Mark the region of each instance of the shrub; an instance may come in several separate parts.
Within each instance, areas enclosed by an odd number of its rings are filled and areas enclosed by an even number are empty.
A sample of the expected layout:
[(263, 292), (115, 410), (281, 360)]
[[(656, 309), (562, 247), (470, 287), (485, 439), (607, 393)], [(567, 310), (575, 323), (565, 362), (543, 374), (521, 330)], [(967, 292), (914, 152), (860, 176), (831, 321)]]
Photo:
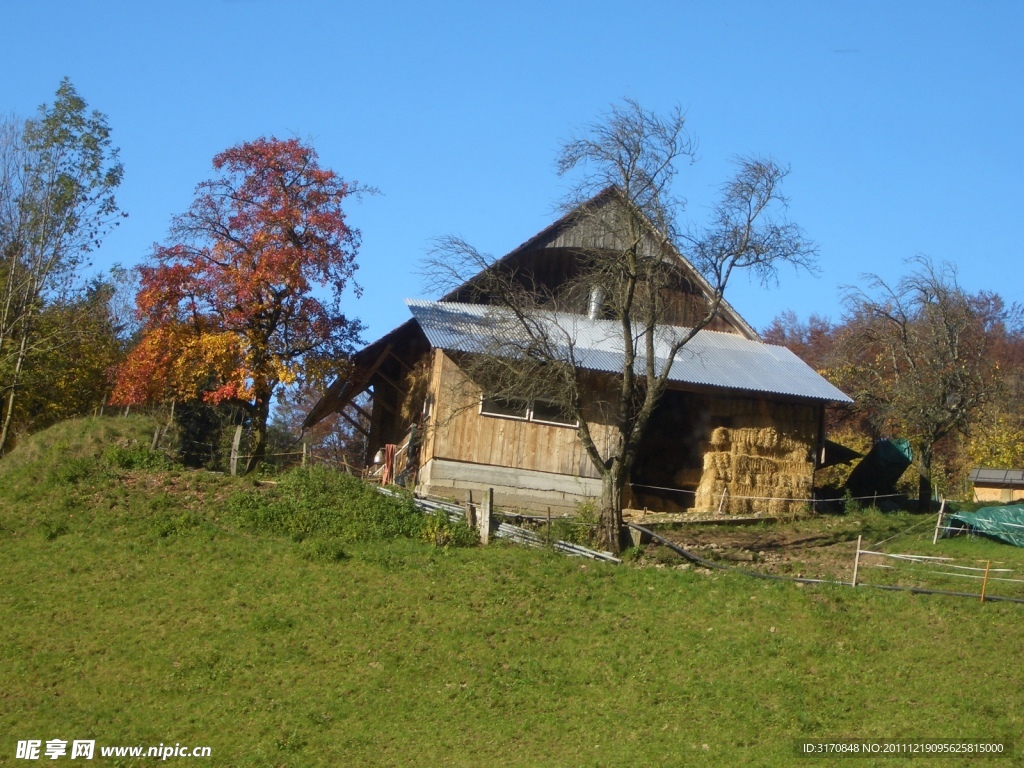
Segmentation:
[(554, 538), (583, 546), (592, 547), (596, 544), (597, 528), (600, 519), (596, 504), (592, 499), (576, 503), (576, 516), (569, 518), (559, 518), (553, 525)]
[(65, 521), (61, 520), (44, 520), (40, 522), (40, 529), (44, 538), (48, 541), (54, 540), (60, 536), (65, 535), (69, 530)]
[(422, 528), (421, 535), (422, 540), (436, 547), (442, 548), (450, 546), (461, 547), (475, 546), (479, 541), (477, 532), (473, 529), (463, 520), (453, 521), (445, 511), (439, 511), (427, 518)]
[(330, 537), (316, 537), (302, 541), (301, 554), (306, 560), (325, 562), (337, 562), (347, 559), (348, 555), (344, 550), (342, 543), (338, 538)]
[(856, 514), (860, 512), (862, 508), (859, 500), (853, 497), (849, 489), (845, 490), (844, 503), (844, 510), (846, 514)]
[(414, 508), (410, 497), (395, 497), (383, 495), (357, 478), (325, 467), (298, 468), (284, 474), (276, 486), (267, 490), (255, 489), (234, 493), (227, 502), (227, 511), (238, 519), (241, 525), (251, 530), (287, 535), (298, 541), (317, 536), (331, 537), (345, 543), (383, 540), (397, 537), (414, 538), (419, 536), (424, 524), (424, 516)]
[(200, 517), (185, 511), (178, 514), (163, 512), (152, 519), (152, 525), (155, 532), (161, 537), (165, 538), (174, 535), (184, 534), (201, 525), (203, 521)]
[(129, 470), (145, 469), (149, 470), (166, 469), (170, 464), (160, 452), (152, 452), (146, 447), (136, 445), (128, 447), (115, 445), (106, 449), (103, 454), (103, 459), (106, 464), (114, 469)]
[(53, 467), (49, 474), (50, 480), (59, 485), (75, 485), (92, 478), (102, 475), (102, 466), (95, 459), (88, 457), (71, 458)]
[(240, 415), (234, 406), (216, 406), (203, 403), (183, 403), (176, 406), (170, 438), (170, 444), (180, 460), (187, 468), (205, 468), (212, 471), (227, 471), (235, 427)]

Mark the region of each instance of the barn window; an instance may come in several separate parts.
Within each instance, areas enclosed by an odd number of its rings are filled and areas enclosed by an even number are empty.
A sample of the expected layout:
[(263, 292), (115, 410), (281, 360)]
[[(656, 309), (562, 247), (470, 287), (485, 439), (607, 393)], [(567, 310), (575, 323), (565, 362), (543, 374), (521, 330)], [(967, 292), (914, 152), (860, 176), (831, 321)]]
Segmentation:
[(515, 419), (550, 425), (574, 427), (578, 426), (576, 420), (565, 413), (562, 407), (556, 403), (544, 400), (528, 400), (520, 398), (510, 398), (494, 396), (484, 396), (481, 400), (480, 414), (487, 416)]
[(542, 400), (533, 400), (530, 416), (530, 420), (541, 423), (573, 427), (579, 426), (575, 418), (565, 413), (563, 407), (556, 403)]
[(484, 396), (481, 402), (481, 414), (491, 416), (524, 420), (529, 419), (529, 401), (521, 399), (492, 396)]

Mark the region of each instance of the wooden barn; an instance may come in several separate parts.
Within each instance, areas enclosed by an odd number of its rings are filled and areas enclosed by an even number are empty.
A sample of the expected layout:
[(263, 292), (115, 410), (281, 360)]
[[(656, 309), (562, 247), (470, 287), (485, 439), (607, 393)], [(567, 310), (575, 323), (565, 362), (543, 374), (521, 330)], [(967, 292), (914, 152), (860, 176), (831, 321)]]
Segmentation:
[[(437, 301), (406, 301), (413, 318), (358, 352), (344, 375), (339, 377), (306, 417), (307, 426), (339, 411), (366, 433), (369, 457), (381, 456), (395, 477), (425, 494), (475, 501), (489, 487), (499, 505), (537, 511), (572, 512), (580, 501), (600, 496), (601, 478), (584, 449), (576, 426), (555, 404), (540, 398), (496, 397), (472, 380), (468, 357), (485, 353), (503, 310), (471, 287), (473, 280)], [(705, 511), (733, 514), (781, 514), (801, 508), (811, 496), (813, 475), (822, 455), (825, 404), (850, 400), (785, 348), (765, 344), (732, 307), (724, 303), (716, 319), (681, 350), (670, 372), (670, 388), (658, 406), (623, 497), (624, 507), (668, 512)], [(617, 324), (588, 310), (588, 297), (556, 290), (573, 275), (587, 249), (609, 247), (571, 212), (502, 258), (499, 263), (559, 297), (548, 320), (570, 330), (584, 397), (584, 413), (596, 444), (608, 443), (613, 434), (606, 408), (622, 369), (622, 349), (616, 345)], [(707, 307), (708, 284), (682, 257), (672, 251), (686, 277), (670, 298), (664, 331), (668, 336), (694, 322)], [(598, 208), (620, 204), (613, 189), (587, 203)], [(370, 406), (355, 404), (355, 398), (368, 393)]]

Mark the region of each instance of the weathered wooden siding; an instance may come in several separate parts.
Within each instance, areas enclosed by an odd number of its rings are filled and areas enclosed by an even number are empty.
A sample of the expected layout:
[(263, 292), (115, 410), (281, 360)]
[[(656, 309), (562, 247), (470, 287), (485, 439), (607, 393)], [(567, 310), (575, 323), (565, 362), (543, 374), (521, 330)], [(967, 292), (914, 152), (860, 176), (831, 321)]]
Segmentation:
[[(479, 410), (480, 390), (467, 379), (453, 359), (441, 350), (435, 350), (431, 384), (432, 411), (430, 417), (430, 426), (421, 457), (423, 463), (434, 458), (593, 478), (599, 477), (574, 428), (480, 415)], [(606, 449), (613, 432), (605, 425), (591, 422), (595, 440), (602, 450)], [(600, 391), (600, 381), (594, 383), (596, 397)], [(594, 405), (589, 415), (599, 419)]]
[[(586, 313), (589, 288), (572, 282), (580, 275), (582, 253), (597, 251), (621, 251), (626, 245), (621, 233), (624, 224), (615, 222), (622, 213), (616, 210), (619, 203), (606, 199), (599, 210), (588, 215), (567, 219), (543, 232), (504, 257), (500, 263), (529, 289), (539, 291), (553, 301), (553, 305), (561, 311)], [(689, 263), (682, 261), (677, 263), (683, 277), (678, 288), (663, 295), (668, 301), (662, 323), (690, 327), (705, 315), (709, 303), (701, 287), (703, 279)], [(729, 306), (723, 306), (707, 328), (716, 331), (733, 333), (755, 339), (756, 333), (739, 318)], [(493, 298), (478, 291), (480, 287), (472, 280), (448, 295), (443, 300), (488, 303)], [(640, 240), (639, 249), (648, 257), (676, 259), (660, 239), (648, 234)]]
[[(586, 314), (588, 307), (589, 287), (573, 282), (579, 275), (578, 251), (559, 248), (542, 248), (517, 254), (514, 265), (505, 265), (512, 269), (525, 287), (543, 292), (553, 309), (569, 313)], [(668, 325), (691, 327), (705, 316), (709, 305), (706, 298), (691, 284), (682, 279), (677, 290), (665, 291), (662, 296), (665, 306), (661, 322)], [(745, 335), (723, 310), (707, 325), (708, 330)], [(468, 290), (451, 298), (455, 300), (487, 303), (493, 297)]]
[(467, 463), (434, 458), (421, 467), (417, 487), (420, 492), (443, 497), (454, 497), (463, 501), (479, 501), (487, 490), (493, 491), (495, 501), (500, 507), (529, 510), (541, 513), (548, 511), (555, 515), (572, 514), (581, 500), (600, 496), (602, 482), (596, 479), (529, 470)]
[[(729, 513), (787, 512), (797, 508), (800, 503), (786, 500), (810, 496), (821, 404), (797, 401), (780, 401), (748, 395), (669, 390), (654, 416), (624, 499), (625, 505), (664, 511), (713, 511), (725, 496), (722, 511)], [(430, 422), (421, 453), (421, 487), (429, 492), (466, 497), (471, 491), (493, 486), (505, 505), (527, 508), (568, 508), (583, 496), (599, 494), (601, 477), (584, 451), (575, 429), (479, 414), (480, 391), (462, 372), (456, 360), (441, 350), (434, 350), (430, 384)], [(615, 434), (598, 412), (596, 403), (612, 401), (611, 378), (594, 375), (585, 385), (593, 400), (589, 407), (593, 434), (605, 456)]]

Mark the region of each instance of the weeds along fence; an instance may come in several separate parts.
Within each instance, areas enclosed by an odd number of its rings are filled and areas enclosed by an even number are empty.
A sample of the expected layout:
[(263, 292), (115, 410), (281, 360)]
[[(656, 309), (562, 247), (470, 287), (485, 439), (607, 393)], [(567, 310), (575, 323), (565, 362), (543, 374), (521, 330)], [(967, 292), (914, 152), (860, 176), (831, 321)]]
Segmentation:
[[(797, 577), (755, 571), (706, 559), (684, 548), (646, 527), (630, 522), (626, 527), (649, 540), (656, 540), (693, 564), (712, 570), (729, 571), (759, 579), (814, 584), (867, 588), (978, 599), (982, 602), (1007, 602), (1024, 604), (1024, 589), (1018, 590), (1018, 594), (998, 594), (993, 591), (1004, 585), (1024, 586), (1024, 579), (1014, 570), (993, 562), (971, 565), (948, 557), (882, 552), (879, 546), (912, 530), (931, 523), (930, 518), (866, 549), (860, 536), (851, 563), (852, 577), (850, 581)], [(426, 514), (443, 514), (453, 521), (465, 521), (478, 530), (485, 544), (491, 536), (519, 545), (537, 548), (550, 548), (563, 554), (619, 564), (623, 561), (609, 553), (597, 551), (578, 543), (555, 538), (552, 534), (552, 519), (501, 513), (493, 508), (492, 494), (487, 493), (482, 504), (466, 503), (462, 505), (436, 498), (413, 497), (414, 505)], [(980, 583), (978, 593), (944, 588), (957, 579), (970, 579)], [(399, 492), (384, 486), (377, 486), (380, 493), (397, 496)], [(509, 519), (528, 522), (541, 530), (510, 523)], [(865, 582), (864, 572), (879, 574), (878, 578)]]
[[(882, 552), (876, 548), (886, 540), (865, 549), (859, 536), (851, 565), (853, 574), (850, 581), (796, 577), (759, 572), (705, 559), (648, 528), (628, 522), (627, 527), (643, 536), (657, 541), (692, 563), (713, 570), (734, 572), (758, 579), (908, 592), (918, 594), (941, 595), (977, 599), (983, 602), (1010, 602), (1024, 605), (1024, 588), (1018, 589), (1016, 595), (994, 593), (1002, 585), (1024, 585), (1024, 578), (1018, 578), (1020, 572), (993, 561), (971, 565), (950, 557)], [(564, 554), (618, 564), (623, 562), (610, 553), (597, 551), (577, 543), (552, 538), (550, 517), (547, 519), (546, 534), (498, 518), (525, 519), (520, 515), (504, 515), (494, 510), (488, 493), (483, 503), (459, 505), (442, 499), (414, 497), (414, 505), (426, 514), (443, 514), (453, 521), (466, 521), (481, 531), (481, 538), (485, 543), (490, 536), (528, 547), (549, 548)], [(957, 579), (970, 579), (980, 584), (978, 593), (940, 588)], [(863, 569), (883, 575), (877, 580), (865, 581)], [(394, 496), (401, 495), (396, 491), (380, 485), (379, 492)], [(529, 518), (535, 523), (543, 524), (543, 518)]]
[[(242, 417), (237, 413), (223, 413), (211, 408), (207, 414), (209, 418), (203, 429), (190, 429), (187, 423), (183, 424), (180, 419), (183, 406), (171, 405), (128, 407), (97, 409), (95, 415), (105, 415), (111, 417), (126, 417), (130, 415), (146, 415), (156, 420), (150, 446), (151, 453), (158, 451), (189, 466), (199, 466), (233, 475), (239, 474), (251, 458), (251, 431), (247, 424), (239, 422)], [(270, 446), (263, 455), (264, 468), (281, 471), (300, 466), (317, 465), (330, 466), (354, 475), (363, 476), (365, 472), (359, 461), (354, 461), (350, 453), (335, 446), (315, 446), (305, 440), (289, 438), (279, 442), (279, 447)]]
[[(504, 540), (514, 544), (536, 548), (549, 548), (570, 556), (582, 557), (599, 561), (620, 564), (621, 560), (610, 553), (592, 549), (575, 542), (553, 539), (549, 523), (546, 535), (525, 527), (514, 525), (500, 518), (523, 518), (518, 515), (506, 515), (495, 509), (492, 502), (493, 494), (487, 493), (483, 503), (459, 505), (448, 501), (427, 497), (413, 497), (413, 503), (422, 513), (434, 515), (445, 515), (454, 522), (465, 521), (479, 532), (482, 543), (487, 544), (491, 537)], [(402, 494), (381, 485), (377, 491), (396, 498)]]

